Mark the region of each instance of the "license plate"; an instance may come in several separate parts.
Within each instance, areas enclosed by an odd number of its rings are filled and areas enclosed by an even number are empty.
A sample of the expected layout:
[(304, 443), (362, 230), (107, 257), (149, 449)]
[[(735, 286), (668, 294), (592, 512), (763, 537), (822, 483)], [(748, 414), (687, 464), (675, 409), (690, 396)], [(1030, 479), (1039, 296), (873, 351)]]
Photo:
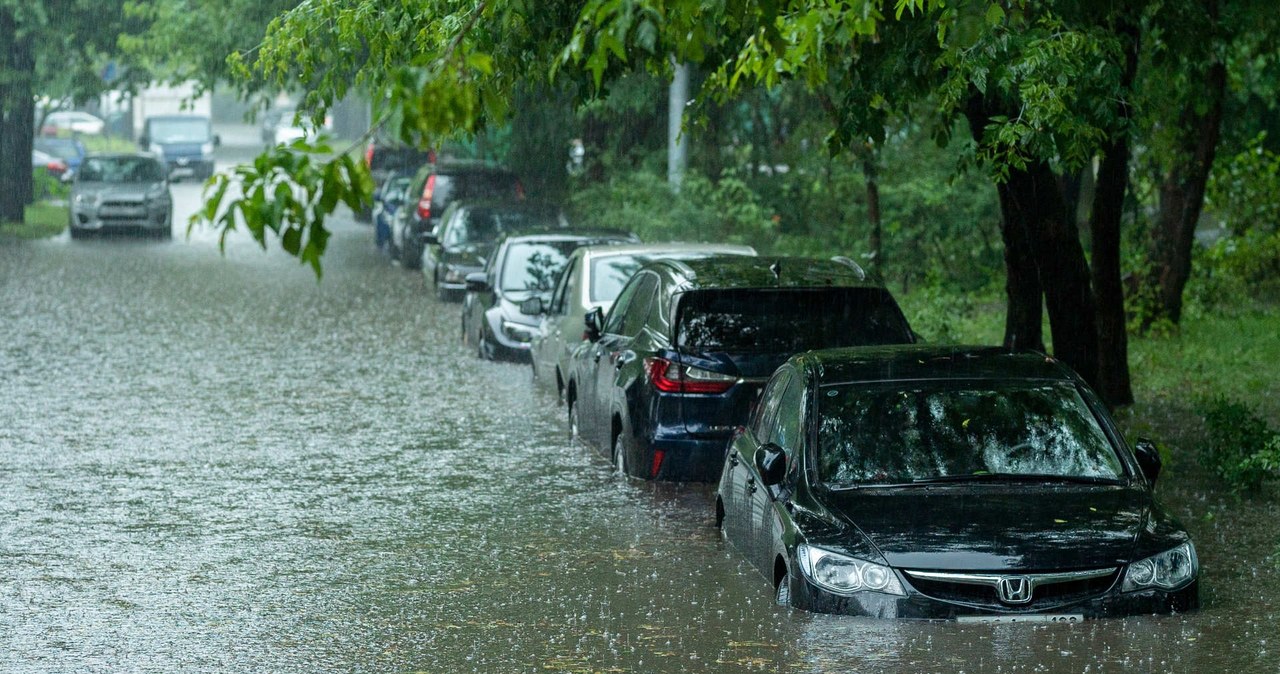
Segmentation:
[(190, 160), (187, 158), (178, 158), (177, 162), (179, 166), (187, 166)]
[(1030, 614), (1014, 615), (980, 615), (960, 616), (956, 618), (957, 622), (968, 623), (1065, 623), (1070, 624), (1084, 622), (1084, 617), (1080, 614)]
[(145, 215), (145, 209), (137, 208), (115, 207), (117, 208), (102, 208), (99, 214), (103, 217), (140, 217)]

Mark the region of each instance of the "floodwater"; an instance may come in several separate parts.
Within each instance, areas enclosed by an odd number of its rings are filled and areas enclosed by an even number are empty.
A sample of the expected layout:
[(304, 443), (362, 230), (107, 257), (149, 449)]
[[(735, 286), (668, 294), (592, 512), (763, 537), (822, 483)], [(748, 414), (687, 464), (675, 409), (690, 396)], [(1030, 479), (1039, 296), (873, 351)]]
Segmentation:
[[(1191, 488), (1164, 485), (1166, 499), (1193, 527), (1204, 568), (1205, 609), (1193, 615), (1048, 626), (889, 622), (805, 614), (775, 608), (766, 582), (739, 559), (712, 527), (710, 487), (628, 484), (613, 476), (606, 461), (569, 442), (555, 396), (532, 391), (527, 366), (478, 362), (458, 341), (458, 306), (437, 304), (417, 277), (388, 264), (374, 251), (370, 227), (339, 218), (321, 283), (296, 262), (237, 236), (222, 258), (209, 231), (166, 242), (121, 240), (0, 243), (0, 671), (9, 672), (1018, 672), (1276, 672), (1280, 663), (1273, 507), (1247, 506)], [(174, 187), (182, 211), (194, 209), (199, 189), (189, 184)]]

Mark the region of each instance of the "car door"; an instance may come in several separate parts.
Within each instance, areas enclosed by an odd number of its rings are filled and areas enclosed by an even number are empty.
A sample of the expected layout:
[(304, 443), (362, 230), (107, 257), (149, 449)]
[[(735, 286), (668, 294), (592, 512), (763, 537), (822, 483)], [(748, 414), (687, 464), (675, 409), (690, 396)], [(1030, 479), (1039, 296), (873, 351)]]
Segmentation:
[(754, 559), (758, 567), (767, 572), (772, 569), (775, 543), (781, 534), (779, 509), (785, 504), (778, 499), (778, 495), (784, 493), (794, 473), (797, 453), (802, 450), (804, 443), (806, 389), (803, 376), (785, 365), (779, 372), (786, 380), (778, 396), (773, 415), (769, 423), (768, 440), (782, 449), (786, 459), (787, 477), (781, 485), (770, 488), (761, 484), (752, 494), (752, 507), (751, 537)]
[(758, 478), (753, 459), (756, 448), (763, 442), (760, 438), (773, 423), (781, 390), (787, 379), (775, 374), (765, 388), (751, 423), (729, 448), (726, 457), (726, 476), (722, 478), (721, 497), (725, 510), (724, 527), (732, 542), (754, 562), (754, 557), (750, 556), (752, 511), (751, 489), (755, 488)]
[(437, 284), (444, 273), (439, 267), (444, 257), (444, 253), (450, 239), (455, 238), (453, 233), (459, 225), (463, 215), (462, 209), (455, 206), (447, 209), (442, 217), (440, 226), (437, 231), (437, 238), (435, 243), (429, 243), (424, 247), (423, 264), (424, 276), (430, 276)]
[(564, 325), (572, 277), (576, 274), (580, 264), (581, 255), (575, 254), (567, 264), (560, 276), (539, 325), (539, 331), (532, 348), (532, 355), (536, 373), (548, 381), (554, 383), (558, 364), (564, 351)]
[[(650, 355), (643, 345), (638, 345), (638, 338), (648, 321), (658, 285), (658, 276), (650, 272), (642, 272), (637, 280), (635, 292), (624, 315), (620, 316), (620, 321), (601, 341), (607, 341), (603, 358), (610, 366), (598, 368), (601, 390), (608, 391), (608, 432), (612, 431), (612, 416), (617, 413), (622, 419), (622, 430), (637, 434), (649, 425), (650, 419), (632, 418), (632, 413), (643, 416), (649, 411), (636, 400), (628, 400), (628, 391), (642, 368), (637, 360)], [(635, 447), (635, 438), (628, 438), (629, 446)]]
[(614, 338), (637, 294), (637, 279), (632, 279), (606, 317), (600, 339), (591, 344), (581, 361), (582, 369), (578, 374), (579, 400), (583, 407), (578, 411), (582, 434), (595, 448), (607, 448), (609, 426), (608, 411), (608, 397), (612, 383), (612, 364), (607, 360), (602, 361), (613, 345)]

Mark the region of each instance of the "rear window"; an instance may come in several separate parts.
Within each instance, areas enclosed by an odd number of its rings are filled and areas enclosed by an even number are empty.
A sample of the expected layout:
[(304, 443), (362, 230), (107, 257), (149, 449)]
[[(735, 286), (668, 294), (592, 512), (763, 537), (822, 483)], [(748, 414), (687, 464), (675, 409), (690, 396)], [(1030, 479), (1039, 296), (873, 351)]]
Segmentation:
[(685, 294), (680, 306), (675, 342), (683, 349), (703, 351), (743, 351), (800, 352), (813, 349), (871, 345), (910, 343), (912, 339), (909, 327), (895, 302), (886, 290), (878, 288), (821, 288), (817, 289), (757, 289), (693, 291)]
[(515, 198), (517, 194), (515, 177), (509, 173), (478, 173), (437, 174), (432, 197), (433, 211), (456, 200), (478, 200), (498, 198)]

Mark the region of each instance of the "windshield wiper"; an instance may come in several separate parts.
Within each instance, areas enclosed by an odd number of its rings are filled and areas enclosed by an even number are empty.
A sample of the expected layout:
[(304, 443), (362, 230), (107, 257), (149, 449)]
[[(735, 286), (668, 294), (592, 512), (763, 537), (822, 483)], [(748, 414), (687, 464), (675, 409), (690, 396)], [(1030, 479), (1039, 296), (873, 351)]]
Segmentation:
[(982, 483), (1017, 482), (1036, 482), (1040, 483), (1053, 482), (1080, 484), (1105, 484), (1112, 485), (1123, 484), (1123, 480), (1109, 477), (1039, 474), (983, 473), (964, 475), (951, 475), (912, 479), (910, 484)]

